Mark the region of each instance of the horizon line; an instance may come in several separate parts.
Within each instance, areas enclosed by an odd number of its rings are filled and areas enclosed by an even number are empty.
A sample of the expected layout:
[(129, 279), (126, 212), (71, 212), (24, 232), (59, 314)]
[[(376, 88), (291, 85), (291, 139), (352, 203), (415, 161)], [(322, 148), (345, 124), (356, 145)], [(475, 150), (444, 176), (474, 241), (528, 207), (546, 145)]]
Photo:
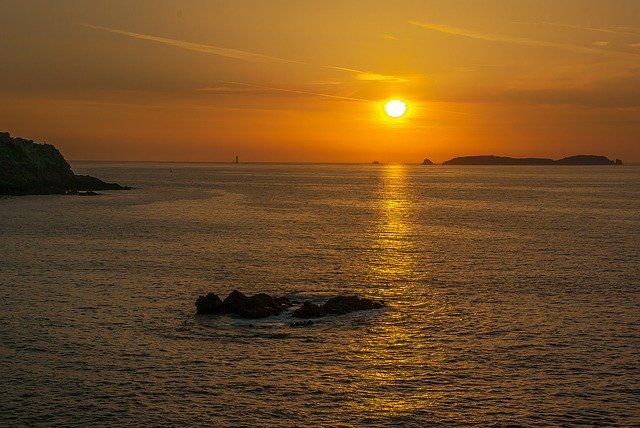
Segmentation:
[[(467, 157), (490, 156), (505, 157), (509, 158), (512, 156), (494, 155), (466, 155), (464, 156), (456, 156), (441, 162), (435, 162), (431, 165), (423, 165), (421, 160), (417, 162), (389, 161), (354, 161), (350, 162), (332, 161), (245, 161), (237, 163), (230, 161), (209, 160), (201, 161), (177, 160), (102, 160), (76, 159), (68, 160), (68, 162), (107, 163), (145, 163), (150, 164), (154, 163), (159, 164), (163, 163), (168, 164), (191, 164), (242, 165), (395, 165), (443, 166), (451, 167), (449, 166), (553, 166), (551, 165), (468, 165), (446, 165), (443, 163), (453, 159)], [(626, 161), (622, 160), (625, 166), (640, 166), (640, 160)], [(603, 155), (572, 155), (564, 157), (581, 156), (605, 156)], [(533, 159), (536, 157), (525, 157), (523, 158), (513, 158), (516, 159)], [(537, 158), (544, 159), (558, 160), (563, 158), (556, 159), (550, 158)], [(618, 158), (611, 159), (607, 158), (614, 161)], [(585, 165), (575, 165), (579, 167)], [(572, 165), (563, 165), (566, 166), (574, 166)]]

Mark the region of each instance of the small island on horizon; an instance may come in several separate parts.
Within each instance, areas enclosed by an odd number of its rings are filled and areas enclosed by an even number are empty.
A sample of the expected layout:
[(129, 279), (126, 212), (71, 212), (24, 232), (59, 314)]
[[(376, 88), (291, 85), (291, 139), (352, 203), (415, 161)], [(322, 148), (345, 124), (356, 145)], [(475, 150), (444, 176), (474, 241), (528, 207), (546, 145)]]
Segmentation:
[(610, 165), (623, 165), (623, 161), (619, 159), (611, 160), (604, 156), (598, 155), (579, 155), (571, 156), (556, 160), (545, 158), (516, 158), (491, 155), (482, 155), (480, 156), (471, 156), (457, 157), (449, 160), (442, 163), (442, 165), (564, 165), (587, 166)]
[[(51, 144), (41, 144), (19, 137), (13, 137), (7, 132), (0, 132), (0, 195), (59, 194), (85, 194), (92, 195), (97, 190), (123, 190), (131, 188), (114, 183), (107, 183), (95, 177), (74, 174), (70, 166), (61, 153)], [(446, 161), (441, 165), (460, 165), (464, 166), (485, 165), (521, 166), (526, 165), (578, 165), (583, 166), (624, 165), (621, 159), (611, 160), (604, 156), (596, 155), (576, 155), (556, 160), (545, 158), (516, 158), (490, 155), (457, 157)], [(426, 158), (420, 164), (424, 165), (435, 165), (430, 159)], [(371, 164), (378, 165), (379, 161), (375, 160)]]

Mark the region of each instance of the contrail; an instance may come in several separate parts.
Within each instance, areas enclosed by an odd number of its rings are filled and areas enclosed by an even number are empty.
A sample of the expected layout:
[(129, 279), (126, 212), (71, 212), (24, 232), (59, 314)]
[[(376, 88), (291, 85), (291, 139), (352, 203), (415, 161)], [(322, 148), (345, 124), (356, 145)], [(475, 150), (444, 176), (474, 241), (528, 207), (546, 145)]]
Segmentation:
[(183, 49), (215, 55), (230, 58), (247, 61), (260, 62), (282, 62), (300, 64), (306, 64), (306, 63), (257, 53), (209, 45), (195, 43), (162, 37), (131, 32), (100, 26), (85, 24), (78, 24), (84, 27), (99, 30), (130, 37), (136, 39), (156, 42)]
[(211, 45), (190, 42), (163, 37), (132, 32), (101, 26), (81, 23), (77, 25), (92, 29), (103, 31), (128, 37), (140, 40), (150, 41), (182, 49), (215, 55), (233, 59), (254, 62), (286, 63), (302, 65), (342, 71), (354, 74), (356, 80), (369, 81), (384, 81), (405, 82), (409, 81), (404, 78), (382, 74), (351, 68), (327, 65), (318, 65), (302, 61), (288, 59), (247, 51)]
[(571, 51), (581, 53), (622, 56), (636, 56), (639, 54), (632, 52), (615, 51), (609, 50), (575, 45), (563, 43), (542, 41), (538, 40), (502, 35), (481, 32), (472, 30), (462, 29), (445, 25), (433, 23), (428, 23), (417, 21), (409, 21), (410, 24), (429, 30), (447, 34), (488, 41), (510, 43), (531, 46), (546, 47)]
[(634, 32), (621, 29), (614, 29), (591, 27), (581, 26), (577, 25), (556, 23), (548, 22), (524, 22), (516, 21), (513, 23), (519, 24), (530, 25), (551, 26), (563, 28), (567, 28), (588, 31), (604, 33), (612, 34), (629, 35), (637, 36), (640, 35), (640, 32)]
[[(378, 101), (367, 99), (334, 95), (307, 91), (297, 90), (282, 88), (259, 85), (252, 84), (241, 82), (220, 80), (216, 80), (217, 82), (242, 86), (260, 89), (292, 93), (310, 95), (329, 98), (336, 99), (355, 101), (373, 103), (378, 103)], [(212, 89), (204, 88), (203, 89), (199, 89), (199, 91), (207, 91)]]

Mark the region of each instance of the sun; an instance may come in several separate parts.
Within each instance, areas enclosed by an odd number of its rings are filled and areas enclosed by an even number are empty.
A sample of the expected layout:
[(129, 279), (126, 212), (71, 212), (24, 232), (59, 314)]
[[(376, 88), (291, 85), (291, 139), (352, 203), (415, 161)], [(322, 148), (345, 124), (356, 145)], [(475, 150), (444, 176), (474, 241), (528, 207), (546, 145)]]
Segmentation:
[(396, 99), (392, 99), (385, 103), (384, 108), (387, 115), (394, 118), (398, 118), (404, 115), (407, 109), (407, 105), (404, 101)]

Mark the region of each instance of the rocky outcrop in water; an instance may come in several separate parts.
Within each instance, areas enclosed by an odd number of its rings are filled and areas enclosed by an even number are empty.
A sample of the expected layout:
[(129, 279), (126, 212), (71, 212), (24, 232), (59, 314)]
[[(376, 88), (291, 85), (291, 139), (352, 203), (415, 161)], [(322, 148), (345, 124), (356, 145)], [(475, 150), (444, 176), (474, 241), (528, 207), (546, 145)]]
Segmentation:
[(304, 302), (299, 308), (293, 311), (292, 316), (298, 318), (319, 318), (325, 316), (327, 314), (323, 307), (317, 304), (309, 302)]
[(609, 159), (604, 156), (590, 155), (577, 155), (556, 160), (544, 158), (516, 158), (489, 155), (485, 156), (473, 156), (457, 157), (447, 161), (443, 162), (443, 165), (581, 165), (585, 166), (592, 165), (622, 165), (622, 161), (618, 159), (614, 161)]
[(107, 183), (97, 178), (85, 175), (75, 175), (70, 166), (61, 154), (53, 145), (35, 143), (31, 140), (15, 137), (5, 132), (0, 132), (0, 195), (57, 194), (77, 194), (82, 191), (111, 190), (120, 190), (131, 189), (115, 183)]
[(329, 315), (341, 315), (356, 311), (378, 309), (384, 307), (384, 304), (381, 302), (357, 296), (338, 296), (329, 299), (324, 305), (318, 305), (310, 302), (306, 302), (299, 308), (292, 312), (292, 316), (298, 318), (317, 318)]
[[(246, 319), (256, 319), (279, 315), (292, 307), (293, 303), (287, 297), (275, 297), (262, 293), (251, 296), (247, 296), (237, 290), (233, 290), (224, 300), (213, 293), (198, 297), (195, 303), (197, 314), (225, 314)], [(337, 296), (331, 298), (322, 306), (311, 302), (303, 302), (300, 307), (294, 310), (290, 315), (295, 318), (318, 318), (330, 315), (341, 315), (356, 311), (378, 309), (385, 307), (382, 302), (356, 296)], [(312, 321), (292, 323), (292, 326), (306, 326), (313, 325)]]
[(198, 297), (195, 303), (197, 312), (201, 314), (226, 314), (248, 319), (258, 319), (281, 314), (286, 309), (292, 305), (286, 297), (273, 297), (264, 293), (260, 293), (253, 296), (247, 296), (237, 290), (233, 290), (223, 301), (214, 293)]
[(433, 163), (430, 159), (426, 158), (422, 161), (422, 163), (420, 164), (425, 165), (433, 165)]

